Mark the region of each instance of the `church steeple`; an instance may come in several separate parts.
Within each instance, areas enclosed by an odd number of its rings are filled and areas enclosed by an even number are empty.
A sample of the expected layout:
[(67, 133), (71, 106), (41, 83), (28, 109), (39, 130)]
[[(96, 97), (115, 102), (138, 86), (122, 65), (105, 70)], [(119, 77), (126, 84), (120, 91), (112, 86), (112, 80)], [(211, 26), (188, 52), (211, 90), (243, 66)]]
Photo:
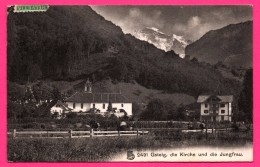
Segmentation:
[(88, 78), (85, 84), (84, 91), (84, 92), (88, 93), (92, 93), (92, 84), (89, 80)]

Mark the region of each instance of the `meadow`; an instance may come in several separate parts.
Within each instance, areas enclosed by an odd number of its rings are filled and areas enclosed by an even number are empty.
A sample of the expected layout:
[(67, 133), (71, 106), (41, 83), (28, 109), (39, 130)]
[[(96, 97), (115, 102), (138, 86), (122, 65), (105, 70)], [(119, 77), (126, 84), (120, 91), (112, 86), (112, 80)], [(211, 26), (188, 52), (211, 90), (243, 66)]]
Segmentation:
[(24, 138), (8, 139), (8, 161), (13, 162), (86, 162), (105, 161), (109, 161), (118, 153), (129, 150), (136, 149), (134, 150), (151, 149), (178, 148), (183, 147), (198, 146), (231, 147), (244, 146), (248, 144), (252, 144), (252, 132), (247, 132), (211, 133), (207, 134), (207, 138), (204, 133), (169, 133), (166, 131), (158, 133), (151, 133), (146, 136), (138, 136), (127, 137), (123, 136), (117, 137), (104, 137), (82, 138), (63, 138), (59, 139), (49, 138), (45, 139), (39, 138)]

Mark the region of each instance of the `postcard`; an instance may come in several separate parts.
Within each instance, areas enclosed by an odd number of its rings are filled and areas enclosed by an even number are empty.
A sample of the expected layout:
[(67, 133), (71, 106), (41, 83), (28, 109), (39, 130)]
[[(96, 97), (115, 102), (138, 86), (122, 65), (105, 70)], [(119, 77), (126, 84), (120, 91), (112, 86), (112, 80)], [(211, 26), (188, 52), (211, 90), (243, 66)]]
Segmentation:
[(6, 6), (6, 72), (7, 78), (6, 131), (7, 135), (6, 148), (7, 152), (6, 161), (10, 164), (33, 162), (107, 162), (111, 163), (118, 162), (130, 163), (135, 162), (237, 162), (253, 162), (255, 150), (253, 138), (255, 122), (253, 123), (253, 36), (253, 6), (248, 4), (234, 5), (191, 5), (171, 4), (163, 5), (133, 4), (129, 5), (67, 4), (60, 5), (50, 4), (13, 4)]

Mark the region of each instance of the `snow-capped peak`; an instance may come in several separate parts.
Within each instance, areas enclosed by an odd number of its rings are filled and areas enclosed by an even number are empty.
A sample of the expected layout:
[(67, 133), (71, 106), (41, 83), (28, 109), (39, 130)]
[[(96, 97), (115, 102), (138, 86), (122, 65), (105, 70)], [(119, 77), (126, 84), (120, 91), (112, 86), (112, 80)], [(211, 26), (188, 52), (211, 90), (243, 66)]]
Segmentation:
[(149, 43), (153, 44), (156, 47), (167, 52), (167, 51), (174, 50), (175, 53), (179, 54), (180, 57), (183, 58), (185, 57), (185, 48), (189, 43), (183, 36), (179, 36), (174, 34), (173, 35), (169, 35), (165, 34), (158, 29), (154, 27), (147, 27), (141, 30), (135, 31), (133, 35), (137, 38), (141, 40), (146, 41)]
[(174, 34), (173, 33), (172, 38), (175, 39), (181, 43), (186, 46), (189, 44), (183, 37), (184, 36), (179, 36)]
[(165, 34), (163, 32), (159, 31), (159, 29), (154, 27), (147, 27), (145, 28), (150, 29), (161, 34)]

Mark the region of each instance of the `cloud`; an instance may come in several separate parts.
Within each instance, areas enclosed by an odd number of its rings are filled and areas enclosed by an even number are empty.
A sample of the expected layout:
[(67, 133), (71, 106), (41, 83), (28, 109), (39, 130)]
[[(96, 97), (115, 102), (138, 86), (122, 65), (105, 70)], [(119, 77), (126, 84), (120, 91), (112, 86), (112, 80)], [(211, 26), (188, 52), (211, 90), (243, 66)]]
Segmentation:
[(160, 19), (162, 14), (162, 12), (158, 10), (153, 10), (149, 12), (145, 12), (138, 8), (130, 8), (128, 13), (124, 18), (123, 20), (122, 20), (118, 23), (122, 28), (125, 33), (132, 33), (136, 30), (139, 30), (145, 27), (155, 27), (160, 29), (161, 28), (164, 26), (165, 22), (163, 19)]
[(186, 22), (182, 23), (178, 22), (173, 24), (173, 28), (172, 32), (177, 34), (182, 35), (187, 39), (194, 41), (198, 39), (206, 33), (211, 30), (213, 30), (221, 28), (230, 24), (233, 24), (245, 21), (247, 21), (251, 16), (247, 14), (248, 15), (239, 14), (239, 12), (238, 11), (234, 11), (234, 9), (224, 7), (222, 8), (218, 8), (209, 12), (203, 12), (198, 16), (190, 16)]
[(221, 21), (229, 19), (230, 21), (230, 19), (234, 19), (235, 16), (234, 15), (233, 11), (229, 8), (230, 9), (226, 8), (219, 8), (221, 9), (211, 11), (210, 15), (213, 16), (210, 18), (213, 18), (215, 20)]
[(198, 16), (195, 16), (191, 17), (188, 21), (188, 26), (191, 27), (196, 27), (200, 25), (201, 24), (201, 20)]
[(137, 17), (141, 16), (142, 13), (140, 9), (134, 8), (133, 8), (129, 10), (129, 17), (137, 18)]
[(207, 32), (213, 28), (213, 25), (208, 24), (210, 23), (203, 22), (203, 20), (198, 16), (191, 16), (186, 23), (175, 23), (173, 26), (173, 30), (176, 34), (180, 34), (184, 36), (186, 39), (193, 40), (193, 41), (197, 39)]

